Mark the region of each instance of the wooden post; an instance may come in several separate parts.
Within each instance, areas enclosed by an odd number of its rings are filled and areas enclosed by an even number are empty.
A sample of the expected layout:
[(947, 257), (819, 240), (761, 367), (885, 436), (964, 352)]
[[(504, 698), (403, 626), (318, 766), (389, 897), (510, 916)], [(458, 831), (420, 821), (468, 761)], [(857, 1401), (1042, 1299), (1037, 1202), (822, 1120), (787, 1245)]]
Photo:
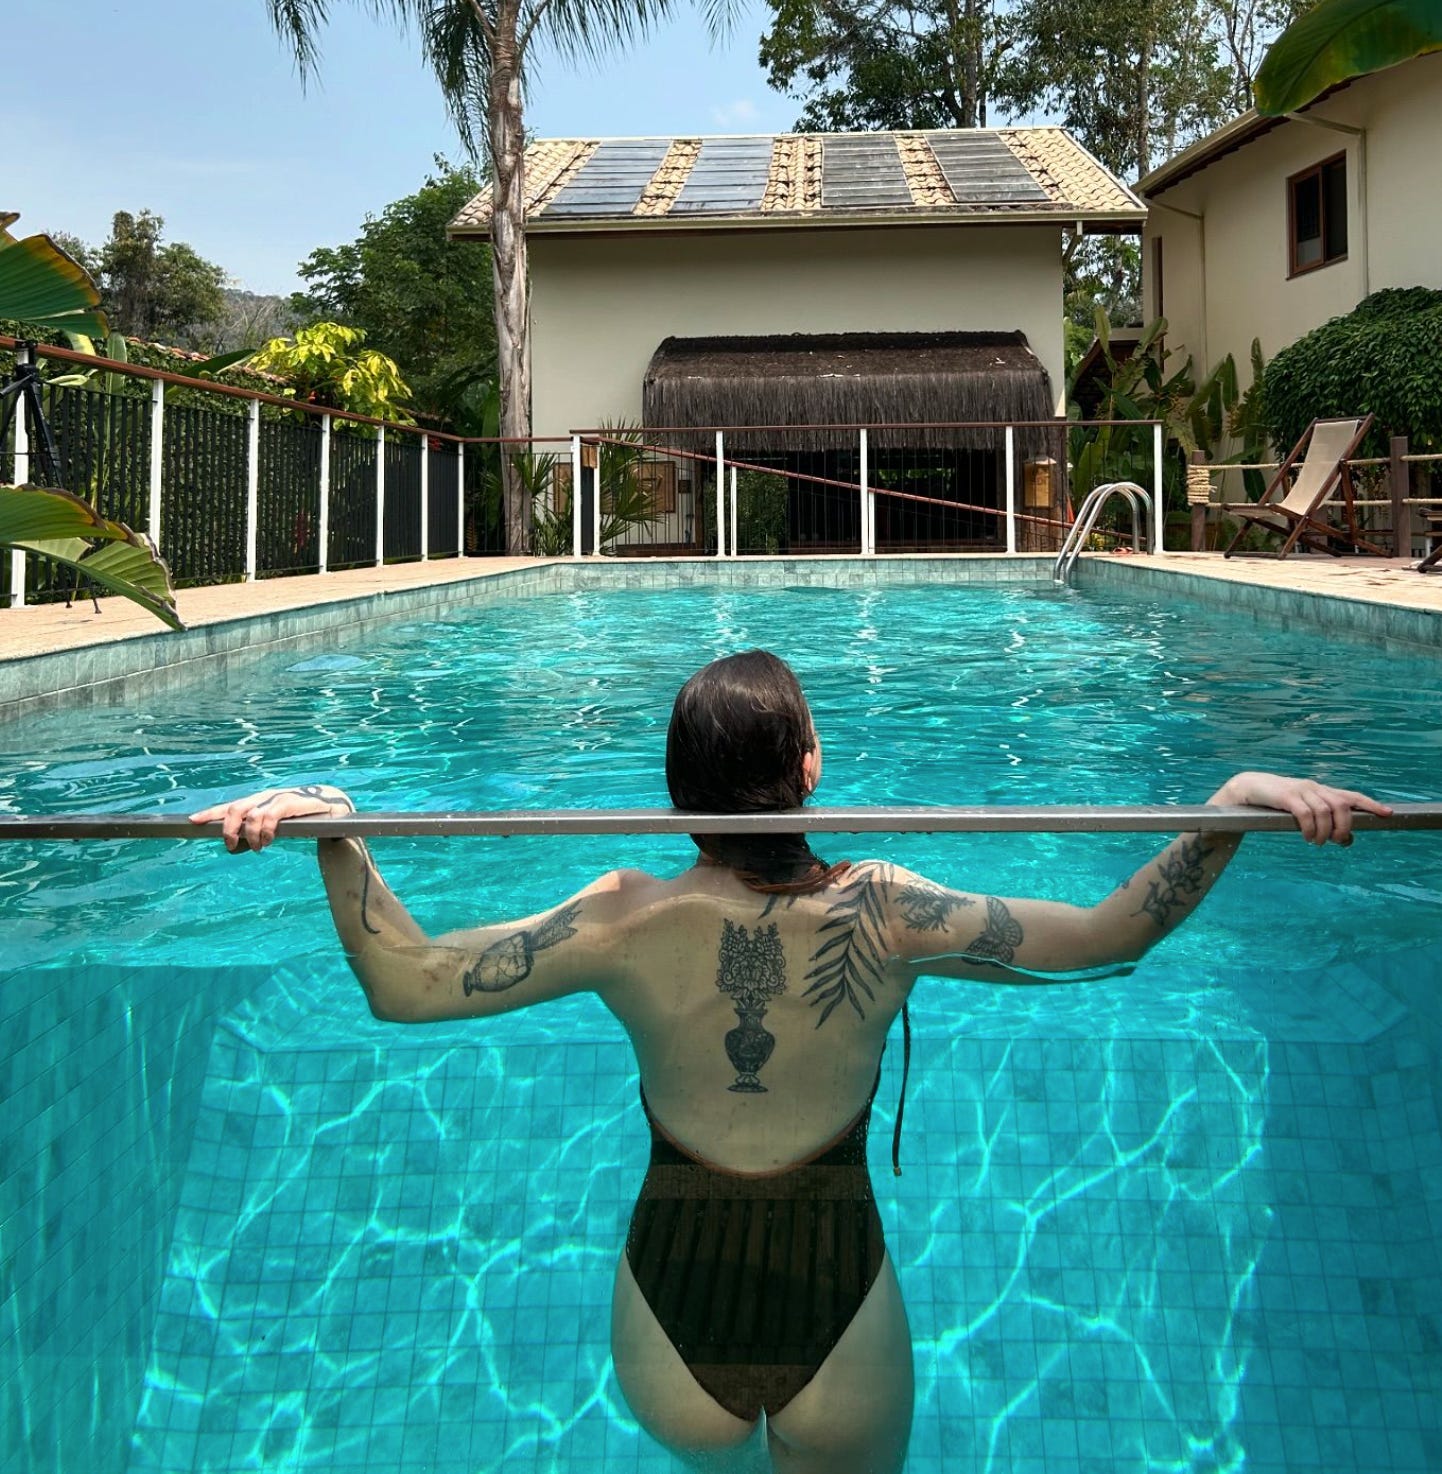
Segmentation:
[[(1191, 523), (1191, 552), (1205, 552), (1206, 542), (1207, 503), (1203, 501), (1193, 500), (1192, 481), (1189, 477), (1188, 494)], [(1191, 453), (1190, 460), (1193, 465), (1206, 465), (1206, 454), (1199, 450)], [(1208, 496), (1210, 495), (1208, 477)], [(1200, 483), (1200, 477), (1194, 478)]]
[(1392, 436), (1389, 440), (1389, 476), (1394, 558), (1409, 558), (1411, 554), (1411, 513), (1406, 501), (1410, 488), (1410, 467), (1404, 458), (1408, 453), (1408, 438), (1404, 436)]

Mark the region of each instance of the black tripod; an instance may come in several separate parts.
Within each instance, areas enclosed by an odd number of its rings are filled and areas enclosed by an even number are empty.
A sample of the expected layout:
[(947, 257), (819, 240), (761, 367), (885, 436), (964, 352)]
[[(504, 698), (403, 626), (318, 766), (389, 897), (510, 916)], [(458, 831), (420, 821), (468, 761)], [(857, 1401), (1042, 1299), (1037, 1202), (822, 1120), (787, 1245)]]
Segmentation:
[[(57, 446), (43, 411), (38, 368), (33, 361), (27, 362), (17, 358), (10, 382), (0, 387), (0, 445), (4, 444), (18, 410), (23, 413), (30, 440), (30, 467), (24, 482), (30, 485), (59, 486), (59, 458)], [(20, 344), (19, 349), (33, 348), (34, 344)]]
[[(29, 361), (24, 361), (17, 356), (10, 382), (0, 387), (0, 447), (4, 446), (17, 412), (22, 414), (29, 433), (28, 464), (25, 485), (59, 488), (60, 478), (58, 447), (44, 414), (40, 391), (41, 380), (34, 359), (34, 343), (20, 343), (18, 351), (29, 350)], [(79, 575), (65, 606), (70, 608), (79, 591)], [(93, 592), (91, 597), (97, 614), (101, 610)]]

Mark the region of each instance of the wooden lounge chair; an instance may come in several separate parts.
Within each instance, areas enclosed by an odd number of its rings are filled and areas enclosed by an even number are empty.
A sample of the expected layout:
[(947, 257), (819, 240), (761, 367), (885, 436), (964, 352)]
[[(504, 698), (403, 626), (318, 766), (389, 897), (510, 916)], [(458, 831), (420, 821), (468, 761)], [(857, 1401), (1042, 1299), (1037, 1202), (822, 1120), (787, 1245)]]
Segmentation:
[[(1353, 482), (1347, 461), (1354, 455), (1372, 425), (1371, 414), (1361, 418), (1313, 420), (1257, 502), (1223, 503), (1223, 509), (1242, 523), (1223, 555), (1230, 557), (1253, 525), (1284, 535), (1276, 556), (1285, 559), (1298, 544), (1336, 554), (1350, 548), (1386, 557), (1383, 549), (1363, 539), (1358, 529)], [(1340, 484), (1343, 495), (1341, 507), (1345, 526), (1324, 519), (1317, 514)]]

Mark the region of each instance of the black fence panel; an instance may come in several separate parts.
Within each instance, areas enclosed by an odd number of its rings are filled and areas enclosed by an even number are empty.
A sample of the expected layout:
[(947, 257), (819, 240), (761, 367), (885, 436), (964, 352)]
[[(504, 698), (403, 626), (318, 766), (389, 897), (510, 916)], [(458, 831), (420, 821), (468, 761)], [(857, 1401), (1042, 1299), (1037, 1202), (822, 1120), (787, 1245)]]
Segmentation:
[(247, 413), (169, 405), (165, 410), (162, 457), (161, 551), (178, 586), (238, 581), (245, 573), (248, 423)]
[(458, 487), (459, 459), (457, 443), (447, 441), (427, 443), (429, 513), (428, 544), (431, 557), (459, 555), (460, 550), (460, 531), (458, 513)]
[(465, 464), (465, 515), (464, 552), (468, 555), (505, 555), (506, 542), (501, 493), (501, 448), (491, 442), (466, 445)]
[(320, 474), (324, 428), (319, 422), (307, 416), (303, 421), (286, 420), (262, 421), (259, 434), (257, 575), (261, 577), (319, 571)]
[(387, 562), (419, 559), (421, 550), (420, 522), (421, 512), (420, 479), (422, 441), (419, 436), (407, 434), (390, 434), (385, 439), (385, 521), (384, 551)]
[(375, 561), (376, 533), (376, 489), (377, 443), (375, 435), (369, 431), (354, 433), (337, 427), (332, 439), (329, 520), (329, 545), (328, 567), (334, 570), (373, 565)]
[[(47, 384), (42, 388), (42, 408), (56, 445), (59, 474), (51, 479), (35, 456), (40, 436), (30, 426), (29, 482), (38, 485), (51, 480), (96, 506), (103, 515), (143, 532), (149, 528), (150, 399), (82, 387)], [(50, 560), (31, 556), (26, 559), (26, 600), (32, 603), (54, 602), (91, 594), (91, 582), (78, 576), (74, 570)], [(3, 479), (10, 479), (13, 457), (7, 456)], [(8, 553), (3, 593), (8, 597)]]

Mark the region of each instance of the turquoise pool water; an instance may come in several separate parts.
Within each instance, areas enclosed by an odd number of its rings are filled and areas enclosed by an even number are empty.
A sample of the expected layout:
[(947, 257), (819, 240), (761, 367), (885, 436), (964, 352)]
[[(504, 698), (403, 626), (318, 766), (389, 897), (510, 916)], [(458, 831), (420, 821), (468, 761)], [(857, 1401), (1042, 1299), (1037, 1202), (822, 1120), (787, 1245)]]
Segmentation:
[[(605, 1012), (582, 1001), (491, 1025), (403, 1030), (374, 1023), (335, 950), (307, 845), (234, 860), (211, 845), (11, 846), (0, 852), (6, 1149), (0, 1470), (88, 1467), (103, 1471), (596, 1469), (667, 1468), (629, 1420), (607, 1371), (604, 1306), (645, 1149), (628, 1050)], [(1199, 918), (1125, 981), (1054, 990), (923, 987), (903, 1179), (877, 1174), (918, 1347), (913, 1470), (1418, 1469), (1442, 1466), (1442, 1145), (1437, 1116), (1442, 847), (1433, 836), (1366, 836), (1346, 853), (1253, 837)], [(1046, 589), (590, 593), (514, 601), (246, 667), (200, 690), (0, 729), (0, 812), (175, 809), (278, 780), (334, 779), (370, 808), (659, 805), (664, 725), (679, 681), (711, 656), (756, 644), (782, 652), (802, 674), (827, 751), (824, 802), (1134, 802), (1199, 800), (1239, 766), (1302, 770), (1401, 800), (1442, 793), (1436, 662), (1161, 606)], [(685, 844), (640, 838), (377, 845), (388, 879), (434, 930), (546, 906), (610, 864), (681, 868)], [(893, 836), (864, 844), (942, 879), (1000, 893), (1097, 898), (1150, 852), (1146, 838)], [(864, 853), (839, 835), (830, 855)]]

